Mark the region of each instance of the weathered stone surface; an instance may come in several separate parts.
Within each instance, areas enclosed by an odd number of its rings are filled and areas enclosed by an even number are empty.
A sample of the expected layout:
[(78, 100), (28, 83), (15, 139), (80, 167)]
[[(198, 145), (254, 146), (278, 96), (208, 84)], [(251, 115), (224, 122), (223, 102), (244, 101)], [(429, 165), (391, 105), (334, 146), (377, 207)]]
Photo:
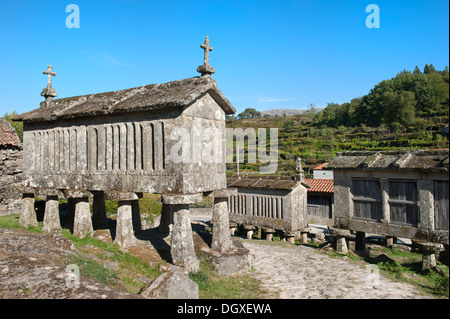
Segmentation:
[(45, 209), (43, 225), (43, 231), (48, 232), (58, 232), (62, 230), (61, 226), (59, 213), (59, 209), (58, 196), (53, 196), (47, 195), (47, 199), (45, 205)]
[(137, 240), (134, 234), (132, 218), (132, 200), (125, 200), (123, 201), (119, 201), (118, 206), (116, 231), (115, 242), (119, 244), (120, 247), (125, 248), (131, 247), (136, 245)]
[(222, 252), (227, 251), (231, 246), (231, 239), (229, 221), (228, 205), (226, 197), (215, 197), (213, 207), (213, 221), (212, 242), (211, 247), (215, 250)]
[(96, 229), (91, 235), (91, 237), (95, 238), (102, 241), (106, 243), (113, 243), (112, 236), (111, 238), (111, 233), (109, 229)]
[(69, 258), (78, 254), (78, 250), (69, 240), (59, 233), (35, 233), (22, 230), (0, 228), (0, 299), (115, 299), (142, 298), (142, 296), (117, 291), (106, 285), (94, 281), (80, 275), (79, 282), (79, 287), (69, 286), (72, 281), (68, 280), (69, 275), (64, 264)]
[(161, 196), (162, 202), (165, 204), (176, 205), (189, 204), (198, 203), (202, 201), (203, 197), (201, 193), (197, 193), (195, 194), (165, 194)]
[(171, 251), (172, 261), (174, 265), (186, 268), (190, 271), (197, 272), (199, 269), (199, 260), (195, 253), (191, 226), (189, 216), (189, 205), (186, 204), (182, 205), (173, 205), (173, 226), (171, 242)]
[(34, 194), (25, 194), (23, 195), (22, 204), (22, 208), (20, 216), (19, 224), (23, 227), (28, 227), (28, 225), (34, 226), (38, 226), (36, 214), (34, 207)]
[(203, 254), (211, 263), (218, 275), (226, 277), (232, 276), (243, 275), (247, 273), (250, 269), (251, 265), (251, 258), (248, 250), (242, 245), (238, 239), (233, 238), (230, 245), (229, 249), (227, 251), (223, 252), (216, 251), (212, 249), (208, 250), (203, 249)]
[(169, 271), (164, 273), (159, 276), (140, 292), (141, 295), (148, 299), (198, 299), (198, 285), (191, 280), (187, 275), (180, 271), (173, 272)]
[(75, 213), (73, 231), (74, 236), (81, 238), (85, 237), (88, 234), (93, 232), (93, 228), (88, 198), (84, 197), (80, 198), (74, 198), (75, 206)]

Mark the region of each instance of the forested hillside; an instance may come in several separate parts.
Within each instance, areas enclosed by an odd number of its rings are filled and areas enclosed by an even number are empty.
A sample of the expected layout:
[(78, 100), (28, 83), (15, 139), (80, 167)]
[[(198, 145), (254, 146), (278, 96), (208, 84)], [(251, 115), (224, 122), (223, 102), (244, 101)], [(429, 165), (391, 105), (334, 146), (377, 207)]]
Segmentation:
[[(443, 71), (437, 71), (432, 65), (426, 65), (423, 72), (418, 67), (412, 72), (404, 70), (394, 78), (380, 82), (366, 95), (342, 104), (331, 103), (322, 111), (316, 114), (312, 112), (293, 116), (271, 117), (256, 117), (236, 119), (228, 118), (227, 127), (279, 128), (279, 156), (278, 175), (294, 175), (297, 157), (301, 157), (307, 172), (320, 163), (327, 162), (339, 152), (350, 150), (384, 150), (410, 148), (449, 148), (448, 130), (449, 116), (449, 74), (447, 66)], [(240, 167), (241, 171), (257, 172), (259, 164), (244, 163)], [(226, 165), (230, 172), (236, 169), (236, 164)]]
[(329, 103), (325, 110), (318, 115), (316, 122), (332, 127), (347, 126), (352, 127), (364, 125), (374, 127), (384, 125), (393, 130), (413, 125), (425, 118), (440, 116), (449, 116), (449, 72), (447, 67), (442, 71), (437, 71), (432, 64), (426, 64), (423, 73), (417, 66), (413, 72), (405, 70), (397, 74), (395, 78), (378, 83), (367, 95), (342, 104)]

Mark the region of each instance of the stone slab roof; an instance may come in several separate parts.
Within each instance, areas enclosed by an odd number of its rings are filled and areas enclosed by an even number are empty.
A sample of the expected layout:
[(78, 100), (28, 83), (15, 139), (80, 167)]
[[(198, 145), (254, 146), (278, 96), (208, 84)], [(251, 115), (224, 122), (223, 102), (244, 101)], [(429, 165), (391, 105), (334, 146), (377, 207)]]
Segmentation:
[(406, 150), (384, 151), (352, 151), (340, 153), (327, 164), (325, 168), (337, 170), (341, 169), (345, 170), (350, 169), (385, 170), (393, 169), (402, 170), (425, 170), (448, 171), (449, 165), (449, 149), (434, 150), (430, 149), (428, 150)]
[(227, 188), (244, 188), (267, 189), (290, 190), (294, 189), (301, 184), (306, 187), (310, 187), (309, 185), (298, 181), (290, 180), (286, 179), (282, 179), (278, 177), (259, 177), (237, 176), (227, 177)]
[(159, 84), (154, 84), (123, 90), (57, 99), (52, 100), (48, 103), (43, 101), (40, 108), (31, 111), (20, 115), (14, 118), (15, 121), (42, 122), (65, 118), (76, 118), (95, 115), (131, 112), (150, 111), (175, 107), (183, 107), (189, 105), (199, 98), (208, 93), (212, 96), (215, 101), (222, 107), (226, 114), (235, 114), (235, 109), (216, 86), (216, 81), (209, 76), (196, 77)]
[(20, 140), (15, 130), (5, 118), (0, 118), (0, 147), (7, 146), (19, 147), (20, 145)]
[(312, 187), (307, 190), (310, 193), (322, 193), (333, 194), (334, 192), (334, 180), (332, 179), (305, 179), (306, 183)]

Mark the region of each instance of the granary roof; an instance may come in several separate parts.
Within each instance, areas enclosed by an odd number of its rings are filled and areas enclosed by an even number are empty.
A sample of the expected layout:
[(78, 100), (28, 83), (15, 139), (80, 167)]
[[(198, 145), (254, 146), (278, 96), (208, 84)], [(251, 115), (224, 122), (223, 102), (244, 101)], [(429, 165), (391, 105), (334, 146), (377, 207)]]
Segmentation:
[(379, 170), (391, 169), (410, 170), (427, 170), (448, 171), (449, 165), (449, 149), (430, 150), (406, 150), (384, 151), (352, 151), (341, 153), (327, 164), (325, 168), (337, 170), (342, 169), (356, 169)]
[(307, 190), (310, 193), (328, 193), (333, 194), (334, 192), (334, 180), (332, 179), (305, 179), (306, 183), (312, 187)]
[(12, 120), (35, 122), (49, 121), (64, 118), (75, 118), (95, 115), (155, 110), (176, 107), (181, 107), (189, 105), (207, 93), (220, 105), (226, 114), (234, 114), (236, 110), (216, 86), (216, 81), (209, 76), (201, 76), (159, 84), (153, 84), (139, 87), (116, 91), (57, 99), (41, 102), (41, 107), (18, 116)]
[(11, 124), (4, 118), (0, 118), (0, 147), (3, 146), (10, 146), (19, 147), (20, 145), (20, 140)]
[(288, 179), (282, 179), (279, 177), (259, 177), (237, 176), (233, 176), (231, 177), (227, 177), (227, 188), (237, 188), (235, 187), (243, 188), (269, 189), (288, 190), (292, 190), (301, 184), (306, 187), (310, 187), (309, 185), (301, 182)]

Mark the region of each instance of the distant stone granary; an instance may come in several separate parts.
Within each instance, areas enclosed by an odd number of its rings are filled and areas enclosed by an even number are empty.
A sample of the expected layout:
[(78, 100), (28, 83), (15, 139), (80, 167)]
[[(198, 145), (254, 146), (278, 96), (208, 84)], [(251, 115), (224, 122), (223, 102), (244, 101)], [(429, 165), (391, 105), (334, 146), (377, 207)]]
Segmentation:
[(93, 230), (88, 200), (89, 196), (94, 196), (94, 226), (102, 224), (105, 198), (119, 200), (119, 206), (115, 241), (124, 247), (134, 244), (131, 213), (142, 193), (155, 193), (162, 194), (163, 205), (171, 208), (162, 210), (173, 215), (168, 218), (163, 216), (162, 220), (173, 222), (171, 252), (174, 263), (192, 269), (198, 269), (198, 262), (193, 251), (192, 237), (182, 232), (191, 232), (188, 216), (189, 204), (202, 200), (202, 192), (220, 191), (226, 188), (225, 165), (225, 115), (235, 113), (235, 109), (219, 90), (211, 76), (214, 70), (209, 64), (209, 41), (207, 37), (202, 47), (205, 51), (204, 63), (198, 69), (202, 76), (160, 84), (155, 84), (124, 90), (58, 99), (54, 99), (56, 92), (51, 85), (51, 77), (56, 75), (51, 68), (43, 73), (49, 76), (47, 88), (41, 93), (46, 99), (39, 108), (14, 118), (24, 122), (24, 210), (21, 219), (24, 225), (35, 223), (30, 209), (35, 193), (47, 197), (44, 228), (49, 231), (59, 230), (60, 226), (57, 211), (57, 196), (65, 195), (75, 210), (74, 225), (74, 235), (83, 236)]
[(227, 178), (228, 187), (237, 189), (237, 194), (229, 197), (228, 202), (230, 214), (230, 221), (243, 226), (248, 232), (248, 237), (250, 238), (256, 226), (260, 228), (271, 237), (276, 230), (281, 230), (288, 241), (293, 242), (294, 238), (302, 233), (307, 233), (307, 188), (310, 186), (301, 181), (279, 179), (279, 177), (261, 177), (263, 178), (235, 176)]
[(305, 179), (306, 183), (311, 186), (307, 191), (308, 219), (309, 224), (318, 224), (330, 226), (334, 226), (334, 217), (333, 213), (334, 199), (334, 179), (323, 179), (315, 178), (313, 179)]
[(15, 130), (5, 118), (0, 118), (0, 216), (13, 213), (20, 208), (20, 194), (16, 190), (15, 186), (19, 186), (22, 179), (22, 145), (18, 136)]
[(364, 233), (374, 233), (384, 235), (391, 239), (395, 237), (400, 237), (421, 240), (425, 255), (431, 255), (430, 251), (443, 249), (442, 244), (448, 249), (449, 239), (449, 150), (401, 150), (399, 151), (360, 152), (347, 152), (339, 154), (326, 167), (334, 170), (335, 218), (335, 226), (339, 229), (356, 230), (357, 246), (363, 249)]

